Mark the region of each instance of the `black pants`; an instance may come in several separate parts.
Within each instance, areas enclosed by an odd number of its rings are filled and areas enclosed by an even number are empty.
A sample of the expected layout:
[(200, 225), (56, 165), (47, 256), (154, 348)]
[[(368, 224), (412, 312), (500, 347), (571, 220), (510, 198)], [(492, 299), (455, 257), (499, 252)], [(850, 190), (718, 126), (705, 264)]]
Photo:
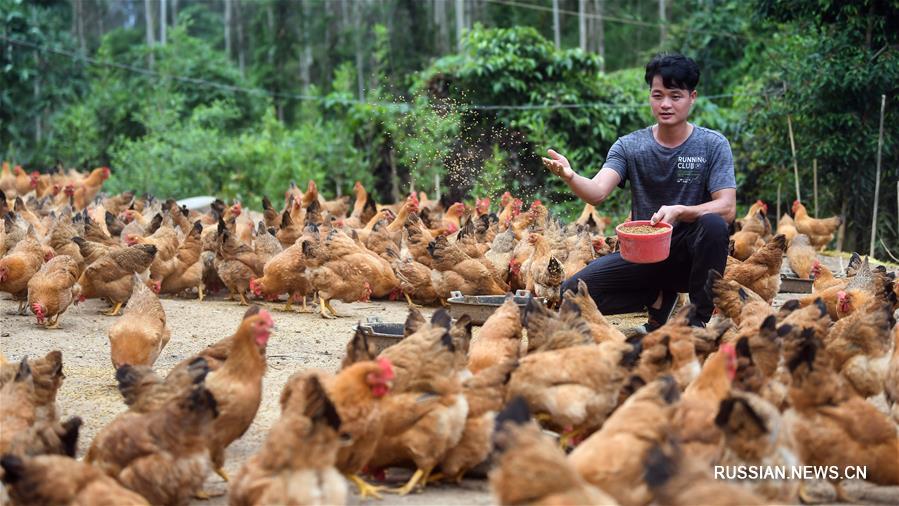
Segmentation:
[(656, 301), (660, 292), (670, 293), (683, 292), (689, 293), (691, 302), (697, 306), (696, 318), (706, 322), (710, 319), (714, 306), (711, 298), (704, 290), (710, 268), (723, 273), (727, 258), (729, 241), (728, 226), (718, 214), (705, 214), (694, 223), (681, 223), (675, 226), (672, 237), (670, 255), (665, 261), (654, 264), (635, 264), (623, 260), (618, 252), (596, 259), (562, 285), (562, 294), (567, 290), (577, 291), (578, 280), (582, 278), (601, 312), (605, 314), (617, 314), (643, 311)]

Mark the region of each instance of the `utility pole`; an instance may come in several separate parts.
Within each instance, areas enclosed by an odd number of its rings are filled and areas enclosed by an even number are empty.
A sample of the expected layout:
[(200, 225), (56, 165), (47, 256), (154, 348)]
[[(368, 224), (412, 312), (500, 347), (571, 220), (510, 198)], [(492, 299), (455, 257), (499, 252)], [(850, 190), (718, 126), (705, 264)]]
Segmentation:
[(457, 42), (457, 50), (461, 52), (463, 45), (464, 19), (465, 0), (456, 0), (455, 3), (456, 30)]
[(665, 0), (659, 0), (659, 14), (660, 46), (664, 44), (666, 38), (667, 26), (667, 20), (666, 11)]
[(166, 45), (167, 37), (167, 0), (160, 0), (160, 45)]
[(553, 14), (554, 40), (556, 49), (561, 49), (560, 32), (560, 21), (559, 4), (559, 0), (553, 0), (552, 6)]
[(587, 51), (587, 21), (586, 12), (587, 0), (579, 0), (578, 8), (579, 7), (578, 15), (579, 23), (579, 46), (582, 51)]

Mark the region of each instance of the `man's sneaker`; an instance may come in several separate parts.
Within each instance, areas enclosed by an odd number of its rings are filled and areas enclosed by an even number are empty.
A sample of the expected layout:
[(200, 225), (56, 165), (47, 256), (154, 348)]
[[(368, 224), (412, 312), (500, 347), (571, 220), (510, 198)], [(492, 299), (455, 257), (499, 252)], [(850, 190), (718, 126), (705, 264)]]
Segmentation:
[(624, 333), (626, 337), (638, 336), (643, 336), (648, 334), (661, 327), (670, 317), (678, 300), (678, 292), (663, 292), (662, 301), (660, 308), (656, 309), (652, 307), (648, 308), (648, 321), (644, 324), (627, 330)]

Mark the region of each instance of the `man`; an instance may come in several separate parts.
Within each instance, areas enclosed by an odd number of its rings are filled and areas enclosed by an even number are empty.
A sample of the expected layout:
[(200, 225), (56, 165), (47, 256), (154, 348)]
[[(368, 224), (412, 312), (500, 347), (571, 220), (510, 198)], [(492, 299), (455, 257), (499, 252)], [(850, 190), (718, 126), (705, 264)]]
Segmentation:
[(566, 158), (553, 150), (547, 151), (552, 159), (542, 159), (548, 169), (563, 179), (578, 197), (595, 206), (604, 201), (616, 187), (631, 182), (632, 219), (668, 223), (674, 226), (670, 255), (665, 261), (654, 264), (634, 264), (626, 261), (617, 253), (597, 259), (564, 283), (561, 289), (577, 291), (578, 280), (583, 279), (601, 311), (607, 315), (648, 310), (649, 322), (635, 330), (639, 333), (649, 332), (661, 326), (671, 315), (679, 292), (689, 292), (690, 300), (698, 307), (692, 325), (703, 326), (710, 319), (714, 304), (705, 288), (709, 269), (723, 272), (728, 252), (728, 226), (735, 218), (736, 188), (732, 153), (727, 139), (719, 133), (687, 122), (695, 97), (701, 71), (692, 59), (676, 54), (657, 55), (646, 66), (645, 79), (650, 88), (649, 101), (656, 124), (620, 138), (613, 145), (601, 170), (591, 179), (575, 173)]

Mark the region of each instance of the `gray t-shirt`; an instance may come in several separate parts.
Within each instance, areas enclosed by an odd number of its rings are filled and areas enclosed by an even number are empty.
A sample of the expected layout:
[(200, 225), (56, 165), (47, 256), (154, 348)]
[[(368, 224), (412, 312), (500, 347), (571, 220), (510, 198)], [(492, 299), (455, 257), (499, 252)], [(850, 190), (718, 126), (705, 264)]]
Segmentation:
[(676, 148), (668, 148), (661, 145), (654, 139), (651, 127), (639, 130), (618, 139), (613, 145), (603, 166), (613, 169), (621, 176), (620, 187), (624, 188), (627, 181), (631, 181), (632, 201), (632, 215), (634, 220), (648, 220), (662, 205), (697, 205), (711, 201), (711, 193), (728, 188), (736, 188), (733, 157), (729, 143), (725, 137), (718, 132), (694, 125), (693, 131), (686, 141)]

